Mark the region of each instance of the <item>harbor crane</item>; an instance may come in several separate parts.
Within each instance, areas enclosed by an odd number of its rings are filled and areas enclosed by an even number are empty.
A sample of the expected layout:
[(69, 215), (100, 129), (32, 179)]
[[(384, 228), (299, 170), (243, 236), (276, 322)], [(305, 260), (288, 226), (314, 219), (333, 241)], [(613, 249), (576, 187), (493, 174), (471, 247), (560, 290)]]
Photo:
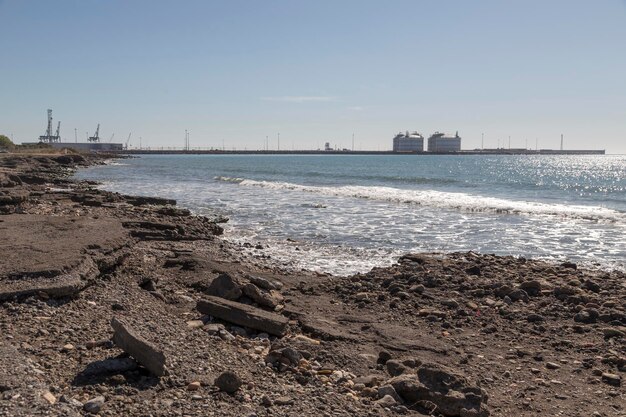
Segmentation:
[(60, 141), (59, 133), (60, 123), (57, 129), (56, 135), (53, 135), (52, 128), (52, 109), (47, 109), (47, 127), (46, 131), (44, 135), (39, 136), (39, 142), (49, 143), (58, 142)]
[(58, 121), (57, 127), (55, 135), (58, 141), (60, 141), (60, 129), (61, 121)]
[(100, 124), (98, 124), (97, 127), (96, 131), (93, 137), (88, 137), (88, 141), (91, 142), (98, 142), (100, 141), (99, 132)]
[(125, 147), (123, 148), (128, 149), (129, 143), (130, 143), (130, 139), (132, 134), (132, 132), (130, 132), (127, 139), (125, 143)]
[(108, 142), (111, 143), (114, 137), (115, 133), (113, 133), (110, 138)]

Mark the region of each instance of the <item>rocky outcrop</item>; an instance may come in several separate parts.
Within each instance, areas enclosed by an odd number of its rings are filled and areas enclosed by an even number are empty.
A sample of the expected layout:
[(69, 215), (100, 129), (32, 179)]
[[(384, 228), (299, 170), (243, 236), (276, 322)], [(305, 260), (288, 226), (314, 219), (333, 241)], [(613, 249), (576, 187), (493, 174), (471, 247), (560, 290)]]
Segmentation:
[(416, 375), (401, 375), (390, 380), (386, 383), (391, 385), (402, 399), (408, 403), (435, 413), (453, 417), (486, 417), (490, 414), (487, 408), (487, 393), (479, 387), (471, 385), (467, 379), (440, 365), (430, 364), (423, 364), (417, 371)]
[(4, 280), (0, 281), (0, 302), (16, 298), (24, 297), (35, 294), (40, 295), (44, 293), (46, 297), (57, 298), (72, 296), (84, 289), (99, 273), (97, 266), (91, 258), (87, 257), (82, 260), (74, 269), (67, 273), (52, 277), (40, 276), (26, 276), (16, 279)]

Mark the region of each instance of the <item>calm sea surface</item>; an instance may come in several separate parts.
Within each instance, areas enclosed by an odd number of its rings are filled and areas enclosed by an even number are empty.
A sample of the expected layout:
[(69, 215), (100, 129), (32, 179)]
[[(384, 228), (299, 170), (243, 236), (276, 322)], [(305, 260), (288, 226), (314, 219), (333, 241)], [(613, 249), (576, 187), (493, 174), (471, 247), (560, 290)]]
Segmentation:
[(147, 156), (81, 170), (77, 177), (101, 181), (104, 189), (128, 194), (161, 196), (176, 199), (180, 205), (198, 214), (222, 213), (230, 218), (225, 238), (237, 242), (266, 245), (266, 250), (246, 249), (253, 253), (265, 253), (286, 266), (343, 274), (369, 270), (373, 266), (388, 265), (400, 255), (410, 251), (469, 251), (575, 261), (608, 268), (626, 269), (626, 156), (478, 156), (251, 155), (178, 155), (174, 156)]

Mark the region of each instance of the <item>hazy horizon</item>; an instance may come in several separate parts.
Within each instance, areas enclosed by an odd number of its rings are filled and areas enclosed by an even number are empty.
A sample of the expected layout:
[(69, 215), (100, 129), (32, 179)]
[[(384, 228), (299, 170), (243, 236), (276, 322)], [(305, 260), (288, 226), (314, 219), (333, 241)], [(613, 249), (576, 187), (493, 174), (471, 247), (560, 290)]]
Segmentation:
[(268, 137), (270, 149), (276, 149), (279, 132), (281, 149), (318, 149), (328, 142), (337, 147), (351, 148), (354, 133), (355, 149), (388, 150), (397, 131), (416, 130), (426, 137), (438, 130), (461, 135), (464, 149), (480, 148), (484, 132), (484, 148), (505, 147), (519, 147), (559, 149), (561, 133), (567, 149), (606, 149), (608, 153), (626, 154), (626, 57), (622, 50), (626, 36), (626, 2), (620, 0), (528, 2), (389, 1), (296, 2), (290, 1), (249, 2), (79, 1), (32, 1), (0, 0), (0, 51), (3, 57), (0, 114), (0, 133), (12, 136), (16, 142), (34, 142), (46, 129), (46, 109), (52, 108), (55, 121), (61, 120), (61, 138), (73, 142), (76, 128), (79, 141), (93, 134), (99, 122), (102, 141), (124, 142), (132, 131), (131, 145), (138, 146), (140, 136), (144, 147), (183, 146), (186, 128), (190, 132), (190, 146), (262, 149)]

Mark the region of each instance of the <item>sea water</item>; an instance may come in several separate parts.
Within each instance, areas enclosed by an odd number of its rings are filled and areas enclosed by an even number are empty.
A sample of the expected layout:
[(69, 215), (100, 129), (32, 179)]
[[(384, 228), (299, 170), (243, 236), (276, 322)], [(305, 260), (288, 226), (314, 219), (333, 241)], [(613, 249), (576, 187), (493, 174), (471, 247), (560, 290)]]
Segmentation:
[[(244, 244), (252, 254), (265, 254), (286, 268), (313, 270), (341, 275), (367, 271), (373, 267), (389, 265), (406, 252), (435, 252), (470, 251), (539, 258), (557, 261), (569, 260), (603, 268), (626, 269), (626, 156), (524, 156), (360, 155), (150, 155), (81, 170), (77, 178), (101, 181), (103, 189), (136, 195), (155, 195), (173, 199), (196, 214), (223, 214), (231, 220), (226, 224), (225, 239)], [(265, 249), (253, 249), (259, 242)]]

